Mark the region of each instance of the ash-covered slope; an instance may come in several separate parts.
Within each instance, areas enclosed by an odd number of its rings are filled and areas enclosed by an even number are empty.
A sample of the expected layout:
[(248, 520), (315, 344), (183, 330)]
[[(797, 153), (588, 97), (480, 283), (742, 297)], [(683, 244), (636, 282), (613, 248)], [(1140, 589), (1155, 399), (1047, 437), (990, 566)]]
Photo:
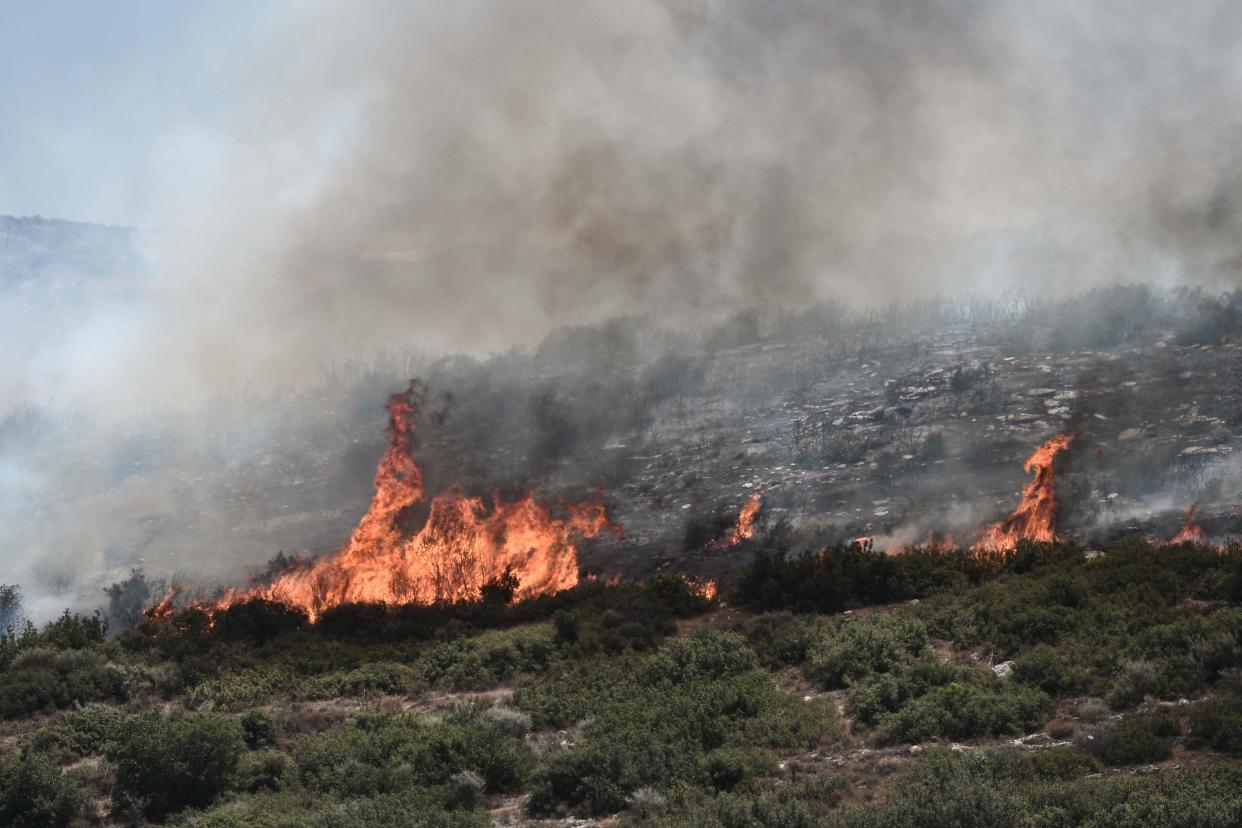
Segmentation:
[(514, 495), (530, 488), (544, 501), (575, 500), (597, 487), (626, 536), (581, 542), (581, 563), (602, 573), (640, 575), (663, 567), (713, 576), (750, 555), (746, 546), (705, 548), (712, 535), (754, 494), (762, 496), (761, 529), (787, 517), (796, 543), (811, 545), (871, 535), (878, 545), (920, 543), (944, 533), (967, 545), (982, 527), (1009, 514), (1028, 479), (1021, 464), (1037, 445), (1058, 431), (1075, 433), (1074, 445), (1056, 458), (1060, 532), (1085, 542), (1128, 530), (1172, 538), (1192, 502), (1209, 538), (1237, 532), (1242, 473), (1233, 453), (1242, 419), (1242, 327), (1238, 297), (1118, 287), (1057, 305), (944, 303), (862, 315), (826, 305), (800, 314), (756, 313), (693, 334), (658, 330), (636, 319), (555, 332), (533, 353), (509, 352), (486, 360), (407, 357), (334, 367), (307, 390), (262, 389), (170, 416), (153, 411), (119, 431), (96, 426), (88, 415), (26, 411), (0, 428), (3, 449), (22, 474), (10, 478), (3, 501), (9, 546), (31, 563), (28, 590), (80, 584), (87, 594), (139, 564), (153, 574), (236, 583), (279, 551), (320, 553), (339, 549), (370, 502), (372, 472), (384, 446), (384, 399), (417, 375), (430, 389), (417, 416), (415, 452), (433, 492), (459, 482), (466, 493)]

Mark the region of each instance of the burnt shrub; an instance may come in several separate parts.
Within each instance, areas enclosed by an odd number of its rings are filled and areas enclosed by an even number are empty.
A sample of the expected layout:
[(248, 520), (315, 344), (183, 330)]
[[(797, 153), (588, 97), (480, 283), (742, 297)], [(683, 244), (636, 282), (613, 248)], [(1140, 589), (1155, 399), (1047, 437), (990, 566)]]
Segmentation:
[(255, 598), (237, 603), (215, 614), (214, 634), (225, 640), (243, 640), (258, 643), (266, 642), (282, 634), (299, 628), (307, 624), (309, 619), (304, 611), (281, 602), (260, 598)]
[(140, 811), (156, 821), (187, 807), (205, 807), (230, 786), (244, 748), (242, 727), (234, 720), (211, 714), (175, 712), (165, 717), (156, 711), (125, 720), (118, 728), (114, 740), (106, 747), (106, 756), (115, 768), (113, 806)]
[(701, 549), (721, 538), (726, 537), (731, 533), (737, 521), (736, 516), (729, 510), (722, 506), (707, 514), (693, 517), (688, 521), (685, 532), (684, 541), (686, 549), (692, 550)]

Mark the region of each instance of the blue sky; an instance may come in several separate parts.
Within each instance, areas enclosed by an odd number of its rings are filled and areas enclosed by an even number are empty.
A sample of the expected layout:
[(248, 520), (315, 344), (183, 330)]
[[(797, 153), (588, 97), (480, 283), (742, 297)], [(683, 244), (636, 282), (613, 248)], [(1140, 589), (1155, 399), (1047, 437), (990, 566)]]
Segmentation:
[(245, 80), (246, 69), (284, 4), (264, 5), (237, 0), (137, 2), (133, 0), (0, 0), (0, 214), (33, 215), (120, 224), (157, 225), (170, 218), (160, 213), (164, 194), (175, 191), (181, 197), (205, 190), (228, 149), (237, 89)]

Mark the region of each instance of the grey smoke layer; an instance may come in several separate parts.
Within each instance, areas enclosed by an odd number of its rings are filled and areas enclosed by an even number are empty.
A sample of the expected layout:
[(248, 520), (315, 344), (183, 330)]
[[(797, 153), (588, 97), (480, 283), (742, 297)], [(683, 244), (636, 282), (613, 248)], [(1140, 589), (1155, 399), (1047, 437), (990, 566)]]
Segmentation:
[(1021, 291), (1035, 299), (1117, 280), (1233, 286), (1238, 272), (1239, 6), (1221, 1), (1169, 6), (1153, 2), (949, 3), (642, 0), (624, 2), (533, 2), (349, 4), (302, 15), (248, 77), (246, 115), (236, 129), (247, 141), (187, 234), (164, 251), (165, 278), (154, 293), (152, 319), (137, 345), (163, 354), (150, 371), (162, 387), (305, 378), (321, 361), (411, 345), (482, 353), (536, 340), (551, 327), (637, 312), (683, 324), (757, 304), (799, 307), (824, 296), (873, 305), (943, 293)]

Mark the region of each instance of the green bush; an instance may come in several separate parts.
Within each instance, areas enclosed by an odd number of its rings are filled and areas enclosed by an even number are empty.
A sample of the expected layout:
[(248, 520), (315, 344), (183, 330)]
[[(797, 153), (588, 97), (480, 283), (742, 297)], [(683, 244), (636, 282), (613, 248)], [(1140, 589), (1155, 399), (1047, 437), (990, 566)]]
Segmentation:
[(1014, 686), (1008, 687), (984, 680), (977, 682), (950, 682), (914, 699), (900, 709), (882, 717), (879, 722), (881, 732), (888, 741), (917, 742), (936, 737), (960, 739), (1028, 732), (1040, 726), (1046, 719), (1049, 699), (1040, 691)]
[(935, 737), (960, 738), (1028, 732), (1044, 723), (1049, 708), (1048, 697), (1036, 689), (998, 679), (988, 670), (924, 660), (890, 673), (875, 675), (851, 690), (851, 704), (861, 721), (878, 726), (885, 739), (893, 741), (921, 741)]
[(534, 763), (533, 755), (521, 738), (507, 735), (497, 725), (482, 718), (476, 711), (463, 710), (437, 722), (422, 722), (413, 716), (372, 713), (360, 714), (350, 725), (309, 738), (298, 751), (296, 757), (301, 780), (311, 790), (349, 797), (396, 793), (411, 785), (447, 785), (455, 774), (468, 770), (481, 774), (490, 792), (512, 791), (526, 779)]
[(634, 792), (645, 787), (661, 791), (678, 782), (714, 787), (744, 784), (769, 766), (761, 747), (809, 747), (819, 742), (832, 728), (832, 718), (821, 709), (776, 691), (770, 675), (758, 668), (758, 658), (737, 634), (708, 631), (668, 642), (658, 653), (643, 657), (630, 654), (600, 663), (569, 664), (517, 692), (514, 703), (531, 712), (539, 723), (560, 727), (585, 720), (582, 734), (572, 748), (552, 755), (535, 774), (527, 810), (536, 815), (571, 812), (602, 814), (621, 810)]
[(927, 631), (924, 625), (916, 619), (897, 614), (872, 620), (862, 620), (840, 623), (822, 628), (808, 648), (806, 671), (808, 676), (829, 688), (843, 687), (873, 673), (889, 671), (922, 653), (927, 645)]
[(0, 718), (9, 719), (99, 701), (125, 701), (128, 690), (125, 670), (107, 662), (101, 654), (83, 650), (68, 650), (58, 651), (42, 648), (31, 648), (18, 654), (7, 669), (0, 671)]
[(59, 828), (70, 824), (81, 812), (84, 800), (83, 794), (79, 787), (46, 759), (34, 752), (19, 756), (0, 756), (0, 824), (12, 828)]
[(412, 685), (415, 674), (413, 669), (403, 664), (387, 662), (371, 662), (346, 672), (337, 672), (307, 680), (300, 685), (297, 695), (301, 698), (310, 700), (329, 699), (344, 697), (357, 697), (375, 694), (404, 694)]
[(80, 710), (68, 712), (40, 730), (35, 737), (35, 744), (41, 749), (46, 750), (53, 747), (59, 747), (79, 756), (101, 755), (105, 746), (113, 737), (123, 717), (118, 711), (105, 707), (89, 706)]
[(236, 775), (236, 788), (249, 792), (255, 792), (263, 790), (278, 790), (285, 786), (289, 779), (293, 778), (295, 769), (293, 761), (287, 754), (278, 750), (268, 749), (244, 753), (238, 764)]
[(1180, 725), (1172, 716), (1154, 715), (1128, 716), (1102, 730), (1089, 744), (1089, 751), (1108, 765), (1126, 765), (1157, 762), (1169, 758), (1172, 753), (1172, 742), (1180, 733)]
[(263, 703), (275, 695), (295, 685), (294, 679), (288, 672), (277, 669), (247, 669), (202, 682), (189, 690), (184, 697), (185, 706), (192, 709), (212, 709), (223, 712), (239, 712)]
[(255, 749), (274, 745), (277, 733), (277, 724), (275, 718), (269, 714), (254, 709), (243, 714), (239, 720), (247, 747)]
[(845, 828), (993, 828), (1024, 825), (1023, 817), (1026, 808), (1015, 786), (997, 775), (995, 763), (983, 754), (937, 750), (928, 754), (902, 773), (882, 807), (873, 809), (847, 809), (839, 815), (839, 824)]
[(1242, 698), (1232, 696), (1203, 702), (1194, 707), (1190, 716), (1191, 735), (1196, 743), (1209, 745), (1214, 749), (1237, 756), (1242, 754)]
[(1072, 695), (1089, 692), (1096, 684), (1093, 667), (1086, 659), (1086, 654), (1078, 650), (1045, 646), (1038, 646), (1021, 655), (1013, 664), (1013, 681), (1035, 687), (1052, 696)]
[(115, 768), (114, 804), (139, 810), (156, 821), (187, 807), (204, 807), (230, 786), (244, 747), (241, 726), (234, 720), (209, 714), (174, 712), (166, 717), (152, 712), (124, 721), (117, 729), (115, 739), (107, 745), (106, 755)]
[(758, 778), (772, 772), (776, 766), (776, 759), (770, 752), (750, 747), (722, 747), (706, 753), (700, 761), (702, 775), (711, 787), (720, 791), (731, 791), (745, 787), (751, 787)]
[(308, 623), (308, 616), (303, 610), (282, 603), (261, 598), (254, 598), (234, 604), (226, 609), (215, 613), (213, 617), (213, 635), (226, 640), (237, 640), (263, 643), (285, 633), (298, 629)]
[(1101, 764), (1089, 755), (1069, 747), (1053, 747), (1045, 749), (1032, 751), (1029, 756), (1033, 772), (1036, 778), (1043, 781), (1066, 781), (1080, 778), (1099, 771)]

